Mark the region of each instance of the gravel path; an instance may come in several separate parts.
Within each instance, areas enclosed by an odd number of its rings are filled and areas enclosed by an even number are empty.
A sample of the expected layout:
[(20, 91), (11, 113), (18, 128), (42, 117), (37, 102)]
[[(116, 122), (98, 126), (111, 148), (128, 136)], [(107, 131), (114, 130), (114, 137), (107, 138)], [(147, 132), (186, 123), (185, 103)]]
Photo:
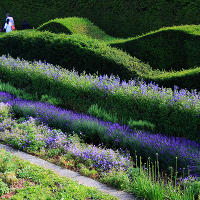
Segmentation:
[(44, 167), (53, 171), (61, 176), (67, 177), (72, 179), (78, 181), (79, 184), (84, 184), (82, 185), (94, 187), (101, 191), (117, 197), (121, 200), (136, 200), (136, 198), (132, 195), (122, 191), (119, 191), (108, 186), (92, 179), (81, 175), (73, 171), (66, 169), (63, 168), (51, 163), (36, 157), (18, 150), (12, 148), (8, 146), (1, 144), (0, 145), (0, 149), (4, 149), (8, 152), (10, 152), (15, 155), (25, 160), (27, 160), (31, 162), (32, 164), (36, 164), (40, 166)]

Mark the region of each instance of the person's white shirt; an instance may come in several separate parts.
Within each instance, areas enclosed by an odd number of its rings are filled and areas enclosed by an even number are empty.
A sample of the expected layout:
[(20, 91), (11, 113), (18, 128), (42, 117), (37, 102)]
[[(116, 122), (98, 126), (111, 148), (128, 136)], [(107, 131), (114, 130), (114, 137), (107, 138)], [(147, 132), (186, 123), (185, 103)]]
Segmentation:
[(6, 18), (6, 22), (8, 18), (11, 23), (13, 27), (14, 25), (14, 21), (13, 17), (10, 17), (10, 16)]
[(7, 33), (12, 31), (11, 25), (12, 26), (11, 22), (8, 23), (10, 24), (5, 23), (4, 28), (6, 30), (6, 34)]

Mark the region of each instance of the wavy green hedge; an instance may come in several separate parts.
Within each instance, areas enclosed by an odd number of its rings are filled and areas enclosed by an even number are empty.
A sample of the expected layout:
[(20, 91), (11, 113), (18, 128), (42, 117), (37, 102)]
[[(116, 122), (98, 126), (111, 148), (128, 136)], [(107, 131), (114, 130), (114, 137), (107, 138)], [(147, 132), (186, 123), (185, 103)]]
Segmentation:
[(158, 70), (151, 71), (153, 70), (149, 65), (142, 62), (136, 58), (131, 56), (124, 51), (111, 47), (105, 42), (76, 34), (71, 35), (61, 34), (56, 34), (48, 32), (42, 32), (34, 30), (27, 30), (25, 31), (17, 31), (6, 34), (0, 34), (0, 54), (9, 54), (15, 58), (18, 57), (30, 60), (44, 60), (50, 63), (61, 66), (68, 69), (75, 69), (80, 72), (86, 71), (88, 73), (95, 73), (98, 71), (99, 74), (109, 74), (119, 75), (121, 79), (125, 79), (126, 80), (137, 77), (142, 78), (147, 81), (155, 81), (161, 85), (168, 87), (173, 87), (175, 84), (182, 88), (193, 89), (199, 90), (200, 86), (199, 72), (199, 68), (192, 69), (174, 72), (166, 72)]
[(105, 41), (110, 40), (116, 39), (108, 35), (98, 27), (93, 24), (92, 22), (85, 18), (73, 17), (68, 17), (70, 18), (66, 18), (54, 19), (47, 22), (38, 27), (37, 30), (44, 31), (48, 31), (54, 33), (76, 34), (86, 35), (89, 37), (96, 39), (100, 39)]
[(200, 20), (200, 8), (198, 0), (191, 1), (187, 0), (173, 0), (175, 1), (161, 0), (152, 2), (145, 0), (94, 0), (61, 0), (57, 1), (53, 0), (36, 0), (32, 1), (28, 0), (13, 0), (11, 1), (5, 0), (1, 1), (0, 12), (2, 19), (1, 23), (5, 23), (4, 18), (6, 12), (9, 11), (15, 19), (16, 25), (18, 29), (21, 28), (21, 24), (24, 18), (27, 18), (31, 25), (37, 27), (51, 19), (65, 17), (69, 17), (76, 16), (88, 18), (106, 32), (111, 35), (123, 37), (136, 35), (154, 30), (164, 26), (168, 26), (184, 24), (199, 24)]
[(103, 42), (97, 40), (91, 39), (85, 36), (77, 35), (56, 34), (48, 32), (43, 32), (31, 30), (24, 31), (17, 31), (2, 35), (0, 38), (0, 54), (9, 54), (13, 57), (18, 57), (23, 58), (29, 60), (45, 60), (52, 64), (59, 65), (65, 68), (71, 69), (75, 68), (77, 71), (81, 72), (85, 71), (88, 73), (95, 73), (98, 71), (99, 74), (112, 74), (119, 75), (123, 79), (129, 79), (133, 77), (137, 76), (142, 73), (147, 73), (151, 70), (150, 66), (143, 63), (137, 59), (132, 57), (126, 53), (118, 49), (110, 47)]
[(151, 76), (153, 77), (147, 77), (145, 80), (149, 82), (150, 81), (156, 82), (157, 84), (166, 86), (172, 88), (174, 88), (175, 85), (180, 87), (181, 88), (194, 89), (198, 91), (200, 90), (200, 67), (195, 67), (197, 68), (184, 70), (171, 72), (166, 72), (162, 74), (156, 75)]
[(200, 65), (200, 56), (199, 58), (200, 50), (200, 25), (188, 25), (184, 26), (165, 27), (158, 30), (139, 36), (132, 38), (121, 40), (116, 41), (111, 41), (111, 46), (117, 47), (128, 52), (133, 56), (135, 56), (145, 62), (148, 62), (154, 69), (167, 70), (167, 71), (171, 70), (181, 70), (182, 68), (186, 69), (193, 68), (196, 66)]

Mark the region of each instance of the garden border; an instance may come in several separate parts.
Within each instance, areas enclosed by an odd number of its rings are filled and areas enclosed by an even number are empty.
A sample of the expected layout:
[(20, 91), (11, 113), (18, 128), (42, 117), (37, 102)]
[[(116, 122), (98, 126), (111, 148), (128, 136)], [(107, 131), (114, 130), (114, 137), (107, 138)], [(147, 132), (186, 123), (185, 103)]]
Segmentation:
[(15, 149), (6, 145), (0, 144), (0, 149), (3, 149), (21, 158), (22, 159), (29, 161), (33, 164), (40, 165), (38, 166), (44, 167), (53, 171), (60, 176), (63, 176), (69, 178), (76, 181), (80, 184), (91, 187), (93, 187), (105, 193), (107, 193), (113, 196), (117, 197), (121, 200), (137, 200), (137, 198), (136, 198), (132, 195), (122, 191), (119, 191), (108, 186), (92, 179), (81, 175), (75, 172), (61, 167), (51, 163), (44, 160), (31, 155)]

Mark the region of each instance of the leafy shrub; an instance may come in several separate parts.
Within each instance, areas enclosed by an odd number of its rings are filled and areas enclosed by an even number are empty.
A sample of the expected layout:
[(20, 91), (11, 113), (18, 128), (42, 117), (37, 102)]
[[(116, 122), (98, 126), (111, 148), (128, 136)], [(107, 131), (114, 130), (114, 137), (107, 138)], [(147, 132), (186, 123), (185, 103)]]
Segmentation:
[(50, 157), (54, 157), (55, 156), (60, 155), (60, 149), (49, 149), (48, 152), (48, 156)]
[(5, 104), (1, 102), (0, 105), (0, 122), (2, 122), (6, 117), (10, 116), (10, 108), (8, 104)]
[(15, 172), (5, 172), (1, 177), (4, 181), (5, 182), (8, 184), (14, 185), (13, 184), (18, 182), (18, 178), (17, 180)]
[(42, 95), (40, 101), (43, 102), (47, 102), (53, 105), (58, 105), (56, 106), (61, 105), (62, 105), (62, 99), (61, 98), (57, 98), (46, 95)]
[(129, 119), (131, 120), (128, 121), (128, 126), (129, 124), (130, 128), (137, 130), (155, 131), (153, 130), (155, 130), (155, 125), (147, 121), (143, 121), (141, 120), (137, 121)]
[(85, 176), (90, 177), (90, 170), (86, 168), (82, 167), (81, 169), (80, 167), (80, 173)]
[(0, 196), (1, 196), (8, 193), (9, 191), (8, 185), (1, 180), (3, 179), (0, 179)]
[(119, 188), (123, 190), (130, 190), (130, 183), (131, 183), (129, 178), (126, 172), (120, 171), (121, 172), (113, 171), (111, 172), (113, 173), (108, 173), (101, 178), (101, 181), (105, 182), (117, 188)]

